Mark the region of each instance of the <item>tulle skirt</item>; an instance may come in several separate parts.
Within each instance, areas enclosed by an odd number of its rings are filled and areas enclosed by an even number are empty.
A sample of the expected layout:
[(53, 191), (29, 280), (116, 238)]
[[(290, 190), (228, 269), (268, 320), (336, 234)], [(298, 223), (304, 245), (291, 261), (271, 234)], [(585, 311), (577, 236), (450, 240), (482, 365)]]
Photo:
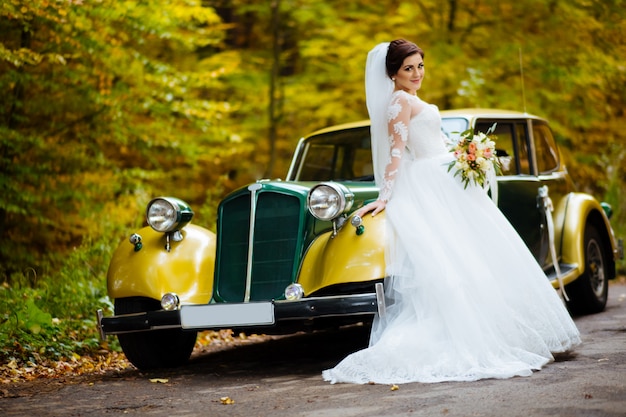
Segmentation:
[(387, 234), (386, 263), (388, 277), (385, 282), (387, 305), (386, 315), (375, 318), (368, 348), (349, 355), (334, 368), (323, 372), (323, 379), (332, 382), (401, 384), (415, 382), (470, 381), (487, 378), (507, 378), (515, 376), (527, 376), (553, 359), (552, 353), (565, 351), (580, 343), (579, 333), (563, 303), (521, 238), (482, 188), (470, 186), (465, 190), (460, 180), (447, 171), (448, 155), (435, 158), (403, 161), (394, 188), (393, 195), (386, 208)]

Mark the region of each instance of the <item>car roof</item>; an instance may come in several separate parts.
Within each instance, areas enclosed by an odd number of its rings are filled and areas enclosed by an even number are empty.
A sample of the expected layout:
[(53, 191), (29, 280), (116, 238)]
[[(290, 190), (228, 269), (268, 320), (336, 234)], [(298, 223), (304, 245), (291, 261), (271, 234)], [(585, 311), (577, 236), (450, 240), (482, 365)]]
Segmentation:
[[(527, 113), (517, 111), (485, 108), (465, 108), (461, 109), (445, 110), (440, 112), (442, 118), (451, 117), (465, 118), (471, 120), (479, 117), (484, 118), (517, 119), (528, 119), (545, 120), (543, 118)], [(306, 136), (306, 138), (326, 133), (356, 128), (368, 127), (370, 123), (368, 119), (360, 121), (335, 125), (318, 130)]]
[(470, 119), (478, 117), (487, 118), (496, 118), (515, 119), (519, 118), (543, 120), (542, 118), (532, 114), (517, 111), (500, 109), (480, 108), (463, 108), (465, 109), (444, 110), (440, 112), (442, 117), (464, 117)]

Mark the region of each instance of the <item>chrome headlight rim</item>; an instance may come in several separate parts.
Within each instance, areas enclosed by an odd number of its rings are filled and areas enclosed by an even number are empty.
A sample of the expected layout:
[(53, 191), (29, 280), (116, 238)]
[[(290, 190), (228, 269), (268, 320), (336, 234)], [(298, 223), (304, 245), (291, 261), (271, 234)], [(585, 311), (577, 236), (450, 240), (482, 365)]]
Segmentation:
[(354, 201), (354, 194), (349, 191), (347, 187), (337, 182), (323, 182), (312, 187), (307, 196), (307, 206), (310, 213), (319, 220), (328, 221), (334, 220), (351, 209)]
[(157, 232), (166, 233), (174, 232), (180, 230), (190, 222), (194, 214), (189, 205), (180, 199), (173, 197), (156, 197), (149, 202), (146, 209), (146, 219), (149, 226)]

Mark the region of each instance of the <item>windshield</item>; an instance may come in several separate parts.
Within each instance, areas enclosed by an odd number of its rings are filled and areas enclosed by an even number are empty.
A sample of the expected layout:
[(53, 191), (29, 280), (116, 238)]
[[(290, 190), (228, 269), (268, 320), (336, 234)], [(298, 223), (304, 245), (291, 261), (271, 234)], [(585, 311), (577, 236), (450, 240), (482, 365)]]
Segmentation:
[(296, 174), (296, 179), (302, 181), (373, 181), (373, 172), (370, 142), (370, 131), (369, 126), (330, 132), (315, 137), (308, 141), (303, 150), (302, 161)]
[[(370, 130), (369, 126), (364, 126), (328, 132), (309, 138), (300, 152), (296, 155), (294, 180), (301, 181), (374, 181), (371, 147)], [(442, 131), (447, 137), (450, 142), (457, 141), (460, 133), (468, 129), (468, 121), (463, 118), (443, 118), (442, 123)]]

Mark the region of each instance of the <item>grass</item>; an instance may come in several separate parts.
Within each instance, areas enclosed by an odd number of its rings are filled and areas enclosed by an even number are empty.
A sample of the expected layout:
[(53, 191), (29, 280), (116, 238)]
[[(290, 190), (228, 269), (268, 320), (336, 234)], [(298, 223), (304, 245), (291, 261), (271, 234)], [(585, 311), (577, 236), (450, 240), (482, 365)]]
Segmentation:
[(112, 305), (106, 294), (106, 283), (104, 278), (111, 248), (89, 242), (72, 252), (58, 272), (50, 273), (38, 278), (34, 270), (28, 270), (21, 274), (15, 274), (0, 285), (0, 364), (13, 363), (19, 366), (26, 366), (49, 360), (63, 361), (81, 355), (88, 355), (100, 351), (103, 347), (107, 349), (119, 350), (119, 345), (103, 345), (97, 332), (95, 312), (96, 308), (103, 308), (111, 313)]

